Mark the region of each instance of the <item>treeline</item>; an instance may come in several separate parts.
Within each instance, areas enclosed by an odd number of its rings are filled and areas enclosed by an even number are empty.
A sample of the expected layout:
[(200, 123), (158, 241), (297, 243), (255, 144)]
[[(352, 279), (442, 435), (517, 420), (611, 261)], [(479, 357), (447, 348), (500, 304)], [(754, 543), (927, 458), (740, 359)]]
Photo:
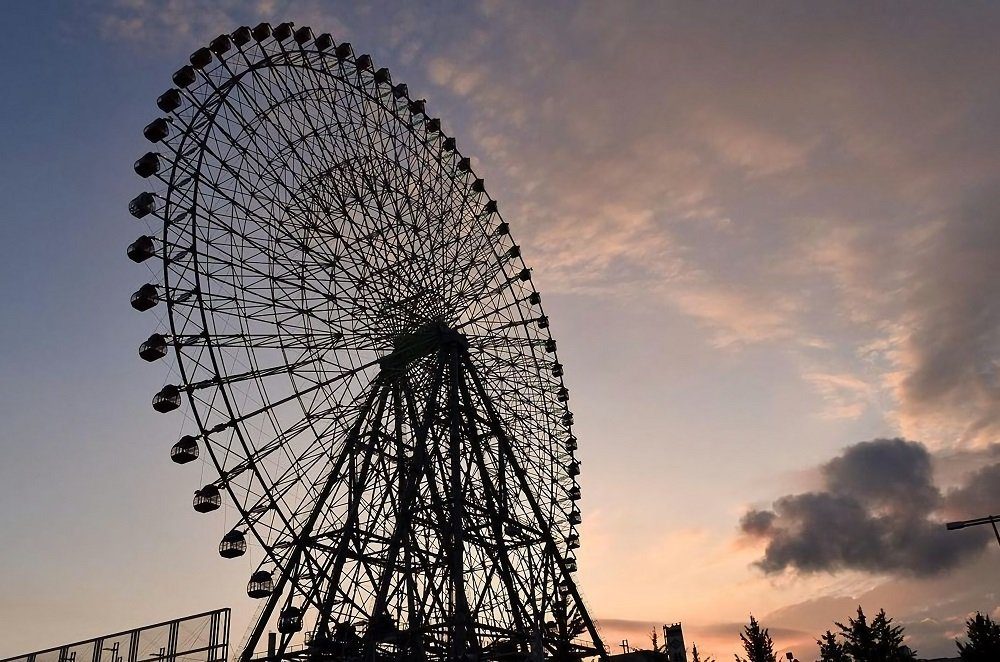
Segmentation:
[[(860, 606), (856, 615), (845, 623), (835, 622), (836, 630), (828, 630), (816, 641), (820, 648), (819, 662), (915, 662), (918, 654), (904, 643), (904, 628), (893, 623), (882, 609), (870, 621)], [(978, 612), (967, 620), (965, 641), (955, 640), (961, 662), (1000, 662), (1000, 625), (989, 616)], [(774, 643), (767, 630), (752, 616), (740, 635), (744, 656), (736, 655), (736, 662), (778, 662), (774, 648)], [(701, 657), (694, 646), (693, 662), (715, 662)]]

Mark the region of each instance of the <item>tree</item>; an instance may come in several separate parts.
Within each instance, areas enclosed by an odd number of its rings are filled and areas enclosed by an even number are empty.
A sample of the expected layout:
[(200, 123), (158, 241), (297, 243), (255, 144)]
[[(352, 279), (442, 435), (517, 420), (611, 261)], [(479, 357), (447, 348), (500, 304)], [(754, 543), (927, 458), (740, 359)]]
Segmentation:
[(843, 651), (855, 662), (912, 662), (916, 660), (916, 653), (903, 643), (904, 637), (902, 626), (892, 626), (892, 621), (882, 609), (869, 624), (861, 607), (859, 605), (856, 619), (850, 617), (847, 625), (836, 623), (844, 640)]
[(962, 662), (994, 662), (1000, 659), (1000, 625), (989, 616), (977, 612), (974, 618), (968, 619), (966, 623), (968, 643), (956, 642), (959, 652)]
[(708, 655), (704, 660), (701, 658), (698, 650), (696, 644), (692, 643), (692, 662), (716, 662), (715, 659)]
[(773, 642), (766, 628), (761, 628), (756, 619), (751, 614), (749, 624), (744, 627), (744, 632), (740, 636), (747, 657), (745, 658), (735, 655), (737, 662), (777, 662)]
[(825, 634), (816, 642), (820, 647), (820, 658), (819, 662), (851, 662), (850, 658), (844, 649), (844, 647), (837, 639), (835, 634), (828, 629)]

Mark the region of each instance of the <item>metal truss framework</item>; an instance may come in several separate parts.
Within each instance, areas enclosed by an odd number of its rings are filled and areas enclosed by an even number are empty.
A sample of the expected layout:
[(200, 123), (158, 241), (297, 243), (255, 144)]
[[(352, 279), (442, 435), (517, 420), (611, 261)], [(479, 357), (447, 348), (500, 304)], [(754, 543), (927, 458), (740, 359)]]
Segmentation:
[(219, 477), (196, 493), (196, 510), (214, 510), (225, 491), (241, 520), (219, 547), (225, 557), (243, 555), (250, 534), (263, 554), (248, 591), (266, 600), (244, 650), (247, 660), (270, 625), (283, 632), (276, 654), (288, 655), (307, 631), (310, 654), (369, 659), (541, 659), (605, 654), (573, 578), (580, 517), (573, 419), (548, 320), (520, 252), (483, 183), (425, 107), (365, 55), (305, 28), (263, 25), (222, 36), (195, 53), (157, 104), (169, 115), (148, 125), (144, 134), (158, 146), (135, 164), (137, 173), (160, 185), (132, 200), (132, 214), (156, 223), (128, 249), (132, 260), (160, 259), (160, 276), (132, 298), (140, 311), (166, 302), (166, 328), (143, 344), (140, 355), (154, 361), (173, 349), (180, 379), (154, 397), (154, 408), (169, 412), (185, 395), (196, 427), (174, 460), (184, 462), (205, 449)]

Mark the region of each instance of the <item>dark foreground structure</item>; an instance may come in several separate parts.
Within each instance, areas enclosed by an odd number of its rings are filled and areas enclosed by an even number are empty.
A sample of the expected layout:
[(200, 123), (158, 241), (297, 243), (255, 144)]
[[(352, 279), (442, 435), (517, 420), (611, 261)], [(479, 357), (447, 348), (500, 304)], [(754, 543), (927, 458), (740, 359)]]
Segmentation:
[(221, 538), (219, 555), (239, 559), (251, 544), (260, 549), (246, 592), (263, 603), (241, 660), (266, 653), (268, 631), (272, 657), (374, 660), (565, 660), (608, 655), (576, 585), (581, 470), (563, 368), (530, 270), (486, 186), (427, 105), (351, 45), (291, 23), (262, 24), (221, 35), (194, 52), (156, 102), (161, 113), (142, 132), (153, 147), (133, 165), (146, 184), (128, 207), (148, 228), (126, 251), (131, 260), (155, 265), (156, 280), (138, 287), (130, 303), (138, 312), (166, 308), (163, 323), (138, 349), (141, 359), (155, 363), (172, 355), (181, 379), (153, 396), (152, 409), (165, 414), (187, 405), (192, 428), (171, 449), (178, 465), (206, 458), (217, 478), (194, 493), (193, 508), (207, 514), (229, 504), (238, 512), (238, 524)]
[(82, 641), (63, 645), (6, 659), (0, 662), (176, 662), (182, 660), (186, 662), (227, 662), (229, 653), (228, 645), (229, 639), (230, 609), (219, 609)]

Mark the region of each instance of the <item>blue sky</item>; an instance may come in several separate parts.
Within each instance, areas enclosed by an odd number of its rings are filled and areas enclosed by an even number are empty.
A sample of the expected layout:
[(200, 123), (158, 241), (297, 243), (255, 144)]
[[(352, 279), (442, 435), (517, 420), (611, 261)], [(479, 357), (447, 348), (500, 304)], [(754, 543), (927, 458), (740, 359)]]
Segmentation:
[[(932, 576), (839, 563), (815, 570), (796, 562), (768, 575), (754, 565), (778, 535), (748, 536), (739, 523), (749, 509), (768, 510), (781, 496), (828, 490), (821, 467), (861, 440), (900, 436), (926, 444), (940, 491), (968, 484), (967, 472), (995, 464), (1000, 436), (999, 233), (1000, 93), (995, 35), (1000, 13), (988, 4), (783, 5), (594, 3), (257, 3), (123, 0), (105, 3), (12, 2), (2, 51), (6, 90), (0, 99), (0, 369), (3, 460), (0, 469), (2, 655), (224, 605), (236, 607), (237, 635), (252, 613), (242, 588), (252, 563), (222, 563), (213, 550), (234, 516), (202, 517), (190, 511), (190, 495), (209, 469), (171, 466), (166, 450), (185, 429), (182, 417), (155, 416), (147, 401), (169, 376), (134, 355), (157, 321), (129, 309), (127, 299), (146, 274), (124, 258), (124, 247), (141, 232), (125, 206), (140, 186), (130, 164), (145, 148), (140, 129), (157, 114), (153, 101), (190, 52), (221, 32), (263, 20), (294, 20), (353, 43), (410, 85), (472, 156), (534, 268), (571, 385), (584, 469), (582, 586), (610, 641), (640, 637), (646, 623), (681, 620), (702, 649), (723, 658), (737, 645), (737, 624), (751, 611), (773, 628), (779, 646), (808, 651), (810, 640), (860, 602), (873, 611), (884, 606), (909, 628), (922, 654), (947, 654), (968, 610), (997, 608), (998, 566), (986, 549)], [(952, 515), (946, 498), (925, 515), (933, 520)]]

